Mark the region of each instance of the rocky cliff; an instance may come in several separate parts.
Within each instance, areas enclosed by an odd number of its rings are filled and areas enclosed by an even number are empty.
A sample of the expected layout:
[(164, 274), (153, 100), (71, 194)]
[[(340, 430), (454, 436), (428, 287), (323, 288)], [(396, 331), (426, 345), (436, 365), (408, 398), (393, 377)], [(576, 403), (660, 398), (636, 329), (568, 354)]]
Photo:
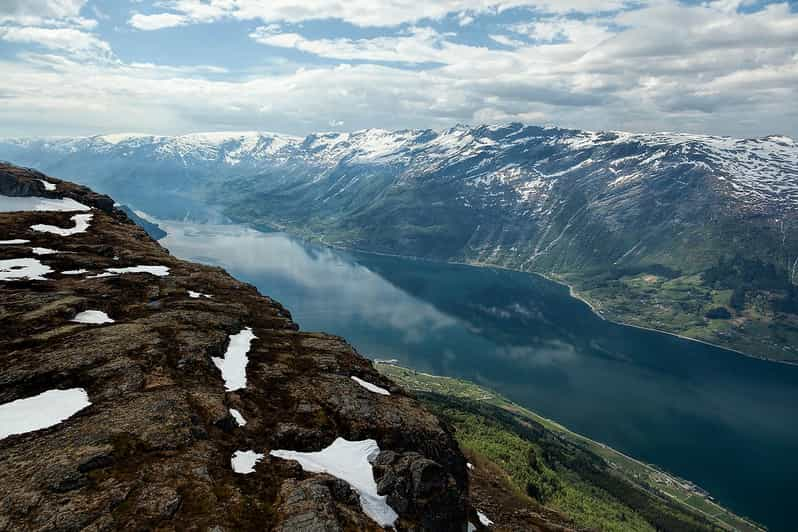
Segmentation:
[[(27, 169), (0, 164), (0, 502), (0, 530), (81, 530), (142, 529), (177, 530), (372, 530), (393, 523), (398, 530), (459, 530), (482, 528), (469, 502), (467, 465), (448, 427), (377, 371), (343, 339), (325, 334), (300, 332), (287, 309), (221, 270), (175, 259), (116, 208), (110, 198)], [(368, 457), (346, 454), (354, 448), (368, 451)]]

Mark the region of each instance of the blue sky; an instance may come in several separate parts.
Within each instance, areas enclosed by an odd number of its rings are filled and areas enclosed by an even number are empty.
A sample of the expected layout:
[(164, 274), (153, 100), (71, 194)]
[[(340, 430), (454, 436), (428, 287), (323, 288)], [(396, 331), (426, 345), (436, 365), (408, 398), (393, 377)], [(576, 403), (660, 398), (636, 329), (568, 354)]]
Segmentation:
[(366, 128), (445, 127), (455, 124), (518, 121), (589, 129), (672, 130), (748, 137), (776, 133), (798, 136), (798, 10), (796, 2), (733, 0), (693, 1), (659, 0), (307, 0), (301, 3), (281, 0), (1, 0), (0, 5), (0, 60), (4, 78), (0, 88), (0, 136), (71, 135), (135, 131), (167, 134), (219, 130), (261, 130), (300, 134), (323, 130), (350, 130)]

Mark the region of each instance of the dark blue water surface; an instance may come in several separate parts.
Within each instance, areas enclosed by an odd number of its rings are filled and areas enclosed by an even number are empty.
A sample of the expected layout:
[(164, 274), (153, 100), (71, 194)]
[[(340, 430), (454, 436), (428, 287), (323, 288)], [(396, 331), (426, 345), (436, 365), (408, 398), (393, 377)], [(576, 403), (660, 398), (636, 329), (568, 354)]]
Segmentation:
[(346, 337), (365, 357), (398, 360), (400, 364), (425, 372), (465, 378), (494, 389), (513, 400), (576, 431), (700, 484), (727, 506), (776, 530), (792, 530), (796, 481), (798, 477), (798, 368), (747, 358), (725, 350), (655, 332), (621, 326), (599, 319), (585, 304), (569, 296), (567, 288), (530, 274), (345, 252), (305, 244), (281, 234), (259, 232), (239, 226), (212, 226), (166, 223), (169, 236), (161, 242), (180, 257), (219, 265), (283, 303), (304, 330), (321, 330)]

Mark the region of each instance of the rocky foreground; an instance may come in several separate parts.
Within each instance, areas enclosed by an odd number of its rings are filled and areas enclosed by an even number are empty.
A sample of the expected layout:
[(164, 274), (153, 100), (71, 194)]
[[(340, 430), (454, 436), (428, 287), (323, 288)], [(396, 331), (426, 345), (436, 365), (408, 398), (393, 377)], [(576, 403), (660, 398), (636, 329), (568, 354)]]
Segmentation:
[[(343, 339), (325, 334), (300, 332), (286, 308), (217, 268), (177, 260), (132, 223), (110, 198), (27, 169), (0, 164), (0, 193), (7, 211), (22, 197), (51, 198), (62, 208), (79, 205), (82, 210), (0, 212), (0, 472), (0, 530), (83, 530), (140, 529), (179, 530), (377, 530), (392, 523), (399, 530), (460, 530), (484, 528), (469, 498), (467, 464), (448, 427), (379, 373)], [(372, 443), (368, 459), (379, 494), (369, 494), (365, 484), (314, 471), (306, 464), (285, 458), (286, 453), (321, 451), (340, 439)], [(75, 392), (84, 403), (61, 415), (62, 422), (41, 422), (51, 408), (70, 409), (66, 394)]]

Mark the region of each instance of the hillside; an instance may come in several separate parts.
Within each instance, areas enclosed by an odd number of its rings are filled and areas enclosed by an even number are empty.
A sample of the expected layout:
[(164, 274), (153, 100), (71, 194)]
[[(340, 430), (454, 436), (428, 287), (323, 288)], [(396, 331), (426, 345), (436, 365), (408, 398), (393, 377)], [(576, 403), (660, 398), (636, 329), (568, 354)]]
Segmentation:
[[(466, 381), (418, 372), (387, 362), (378, 362), (376, 366), (379, 371), (419, 397), (432, 411), (453, 425), (457, 439), (470, 461), (469, 472), (471, 478), (487, 477), (504, 478), (510, 486), (508, 498), (529, 498), (570, 516), (578, 525), (604, 531), (711, 530), (760, 531), (759, 526), (732, 513), (715, 503), (710, 495), (690, 482), (666, 473), (573, 432), (510, 401), (495, 392)], [(488, 501), (481, 506), (497, 512), (503, 511), (500, 501)], [(471, 485), (472, 493), (484, 490), (483, 481)]]
[[(300, 332), (287, 309), (221, 270), (175, 259), (125, 216), (108, 196), (26, 169), (4, 165), (0, 167), (0, 317), (0, 530), (378, 530), (393, 524), (398, 530), (463, 530), (469, 521), (482, 528), (469, 498), (466, 462), (448, 427), (380, 373), (341, 338), (319, 333)], [(544, 521), (541, 530), (550, 530), (557, 523)]]
[(541, 273), (570, 284), (605, 317), (635, 325), (651, 327), (726, 346), (755, 356), (790, 362), (798, 359), (798, 143), (784, 136), (744, 139), (692, 135), (592, 132), (510, 124), (498, 126), (458, 127), (443, 131), (417, 130), (317, 134), (299, 138), (263, 133), (196, 134), (177, 137), (122, 135), (64, 139), (7, 140), (0, 142), (0, 157), (74, 178), (162, 216), (217, 216), (201, 210), (211, 206), (234, 220), (275, 227), (338, 246), (439, 260), (486, 264)]

